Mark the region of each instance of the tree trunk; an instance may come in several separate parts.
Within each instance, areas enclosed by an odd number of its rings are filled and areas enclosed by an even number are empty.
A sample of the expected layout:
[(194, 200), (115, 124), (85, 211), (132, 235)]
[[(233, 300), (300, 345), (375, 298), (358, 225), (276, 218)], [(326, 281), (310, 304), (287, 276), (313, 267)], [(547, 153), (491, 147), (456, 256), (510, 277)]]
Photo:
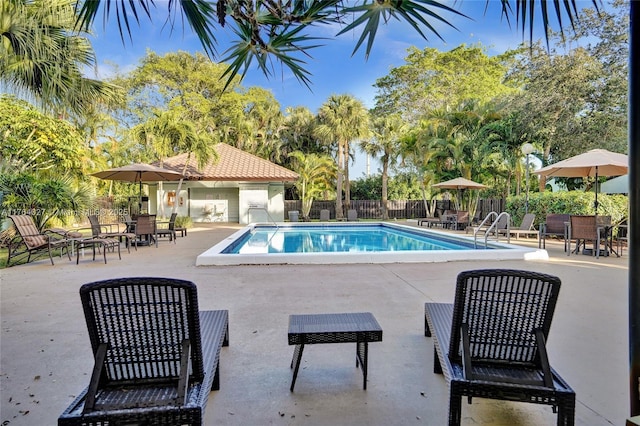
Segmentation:
[(381, 196), (382, 200), (382, 204), (381, 208), (382, 212), (382, 219), (387, 221), (389, 217), (388, 214), (387, 204), (388, 200), (388, 162), (384, 161), (382, 165), (383, 166), (382, 173), (382, 186), (381, 190), (382, 192)]
[[(177, 189), (176, 190), (176, 196), (174, 204), (172, 210), (172, 214), (177, 213), (177, 209), (179, 202), (178, 202), (183, 181), (184, 178), (180, 178)], [(190, 162), (191, 152), (189, 152), (186, 159), (183, 169), (182, 173), (183, 177), (186, 174), (188, 166)]]
[(343, 146), (340, 144), (338, 144), (338, 162), (336, 196), (336, 219), (340, 220), (344, 219), (344, 214), (342, 200), (342, 193), (343, 183), (344, 175), (343, 177), (344, 169), (344, 157)]
[(349, 143), (345, 141), (345, 146), (344, 153), (345, 151), (344, 159), (345, 157), (344, 169), (345, 175), (344, 173), (345, 199), (345, 210), (349, 210), (351, 208), (350, 201), (350, 189), (349, 166), (349, 162), (350, 158), (349, 151)]

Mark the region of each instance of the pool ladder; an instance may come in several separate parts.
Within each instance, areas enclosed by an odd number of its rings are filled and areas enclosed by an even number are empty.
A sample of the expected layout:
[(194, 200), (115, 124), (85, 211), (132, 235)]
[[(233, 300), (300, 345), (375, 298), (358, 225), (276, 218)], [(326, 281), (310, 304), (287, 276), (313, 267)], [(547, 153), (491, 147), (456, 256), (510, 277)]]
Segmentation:
[(270, 245), (270, 243), (274, 236), (275, 236), (279, 229), (279, 225), (278, 224), (270, 215), (267, 208), (265, 207), (258, 206), (254, 206), (250, 205), (247, 211), (250, 215), (251, 210), (260, 210), (265, 212), (267, 216), (267, 217), (276, 228), (276, 232), (273, 233), (268, 240), (266, 244), (266, 245)]
[(268, 218), (275, 226), (278, 230), (279, 226), (278, 223), (271, 217), (269, 213), (267, 207), (255, 206), (250, 205), (248, 209), (248, 213), (250, 213), (252, 209), (253, 210), (259, 210), (264, 211)]
[[(500, 219), (504, 217), (506, 221), (507, 225), (507, 242), (509, 242), (510, 233), (509, 231), (510, 221), (510, 217), (509, 213), (505, 212), (498, 213), (492, 210), (485, 218), (481, 223), (481, 224), (474, 229), (474, 248), (477, 248), (477, 235), (480, 231), (484, 231), (484, 246), (486, 250), (488, 243), (488, 238), (492, 231), (496, 237), (497, 242), (499, 238), (498, 229), (498, 224), (500, 223)], [(492, 220), (494, 221), (485, 229), (484, 227)]]

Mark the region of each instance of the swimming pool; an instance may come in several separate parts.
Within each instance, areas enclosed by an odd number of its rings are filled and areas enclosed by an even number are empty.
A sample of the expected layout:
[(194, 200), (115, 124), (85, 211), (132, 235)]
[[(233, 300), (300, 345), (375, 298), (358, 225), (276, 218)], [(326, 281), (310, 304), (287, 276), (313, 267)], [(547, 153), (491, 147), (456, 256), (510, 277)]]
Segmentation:
[(472, 236), (463, 236), (401, 224), (382, 222), (369, 222), (356, 224), (352, 223), (295, 223), (277, 224), (250, 224), (198, 256), (195, 265), (300, 264), (390, 263), (441, 262), (445, 261), (470, 260), (549, 259), (546, 251), (492, 241), (485, 248), (483, 240), (478, 243), (478, 249), (474, 249), (474, 240)]

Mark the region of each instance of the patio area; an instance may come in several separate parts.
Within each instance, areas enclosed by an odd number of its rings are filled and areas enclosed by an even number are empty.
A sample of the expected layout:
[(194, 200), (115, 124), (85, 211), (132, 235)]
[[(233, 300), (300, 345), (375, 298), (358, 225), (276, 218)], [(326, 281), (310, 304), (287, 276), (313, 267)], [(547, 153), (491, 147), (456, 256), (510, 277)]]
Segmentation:
[[(444, 425), (447, 419), (448, 391), (443, 377), (433, 373), (433, 340), (424, 336), (424, 302), (453, 302), (456, 275), (462, 270), (484, 268), (512, 268), (533, 270), (558, 276), (563, 281), (548, 344), (551, 364), (576, 391), (576, 426), (623, 425), (629, 411), (628, 372), (628, 257), (599, 257), (564, 254), (562, 241), (547, 241), (548, 261), (514, 260), (400, 264), (226, 266), (195, 267), (196, 256), (239, 229), (240, 225), (218, 224), (199, 224), (184, 238), (178, 238), (176, 244), (161, 240), (159, 247), (140, 247), (137, 252), (108, 257), (108, 264), (81, 257), (79, 265), (57, 257), (55, 267), (46, 259), (0, 271), (0, 314), (2, 325), (0, 341), (0, 419), (1, 425), (52, 425), (71, 401), (88, 384), (93, 361), (78, 292), (81, 284), (101, 279), (131, 276), (160, 276), (187, 279), (197, 283), (200, 309), (229, 309), (230, 345), (222, 349), (220, 365), (220, 390), (210, 393), (204, 425)], [(363, 312), (372, 312), (383, 329), (383, 341), (370, 344), (367, 391), (362, 389), (362, 373), (355, 366), (354, 345), (312, 345), (305, 349), (294, 392), (290, 392), (292, 347), (286, 343), (289, 314)], [(556, 416), (548, 406), (477, 399), (470, 406), (464, 399), (462, 425), (540, 425), (556, 423)], [(537, 247), (537, 240), (512, 238), (511, 243)]]

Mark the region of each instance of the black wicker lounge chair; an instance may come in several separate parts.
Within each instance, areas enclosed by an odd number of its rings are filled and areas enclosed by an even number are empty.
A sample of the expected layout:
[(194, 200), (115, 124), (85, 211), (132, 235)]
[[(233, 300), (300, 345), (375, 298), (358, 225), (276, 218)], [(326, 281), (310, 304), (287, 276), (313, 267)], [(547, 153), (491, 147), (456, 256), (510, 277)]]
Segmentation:
[(228, 345), (228, 310), (198, 311), (197, 287), (192, 282), (165, 278), (121, 278), (85, 284), (79, 289), (95, 360), (95, 364), (89, 385), (58, 418), (58, 425), (74, 425), (93, 426), (134, 424), (157, 425), (201, 425), (210, 391), (219, 389), (219, 359), (221, 347)]
[(42, 232), (39, 231), (32, 217), (28, 215), (9, 215), (17, 232), (16, 237), (7, 243), (8, 250), (7, 263), (7, 267), (15, 265), (22, 259), (26, 257), (26, 263), (30, 262), (33, 254), (37, 256), (41, 254), (47, 253), (52, 265), (54, 265), (52, 253), (59, 248), (61, 255), (65, 249), (70, 261), (71, 259), (69, 249), (72, 240), (68, 239), (79, 235), (77, 234), (69, 235), (69, 233), (63, 230), (46, 230)]
[(575, 394), (568, 384), (550, 367), (547, 355), (546, 343), (561, 282), (557, 277), (528, 271), (496, 269), (461, 272), (458, 276), (454, 304), (440, 303), (425, 303), (425, 336), (433, 336), (434, 346), (434, 372), (444, 376), (449, 386), (449, 425), (459, 425), (462, 417), (461, 397), (467, 396), (470, 403), (472, 397), (517, 401), (551, 405), (557, 413), (557, 425), (569, 426), (574, 424)]

